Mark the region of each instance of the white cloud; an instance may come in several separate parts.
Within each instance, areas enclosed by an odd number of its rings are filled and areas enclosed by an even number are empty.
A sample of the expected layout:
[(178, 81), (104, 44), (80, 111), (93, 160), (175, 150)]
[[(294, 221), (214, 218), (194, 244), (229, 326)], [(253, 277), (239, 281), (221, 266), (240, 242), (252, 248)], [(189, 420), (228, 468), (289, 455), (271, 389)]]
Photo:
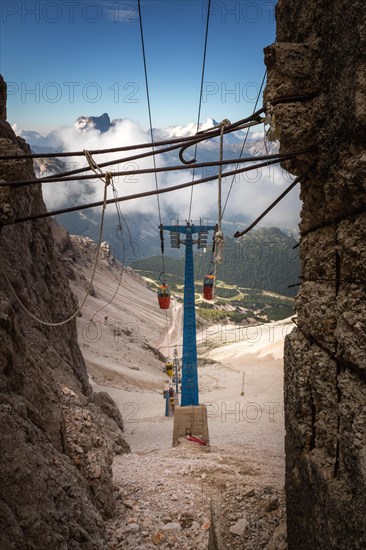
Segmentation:
[[(236, 175), (225, 213), (225, 219), (245, 222), (255, 218), (291, 183), (291, 177), (278, 166), (273, 166)], [(81, 134), (75, 127), (62, 128), (55, 132), (56, 138), (63, 150), (67, 151), (89, 149), (105, 149), (149, 142), (147, 134), (135, 121), (125, 119), (116, 123), (107, 132), (101, 133), (93, 128)], [(103, 185), (100, 180), (90, 180), (86, 183), (82, 181), (65, 184), (44, 184), (43, 189), (45, 201), (49, 209), (55, 209), (64, 205), (89, 203), (103, 200)], [(217, 219), (218, 202), (217, 193), (217, 180), (199, 185), (194, 187), (191, 218), (197, 220), (201, 217), (213, 220)], [(298, 222), (300, 209), (299, 190), (295, 188), (263, 221), (261, 225), (274, 225), (285, 228), (295, 228)], [(188, 188), (174, 192), (160, 195), (160, 204), (164, 223), (169, 223), (172, 215), (182, 220), (188, 217), (191, 190)], [(118, 176), (114, 180), (119, 196), (125, 196), (155, 189), (155, 179), (153, 174)], [(141, 199), (122, 202), (121, 206), (124, 213), (141, 213), (157, 217), (157, 202), (156, 195)], [(158, 173), (158, 187), (162, 188), (188, 182), (192, 180), (192, 170)], [(122, 161), (117, 166), (111, 167), (112, 171), (122, 171), (154, 167), (152, 157), (130, 161)], [(94, 157), (99, 164), (119, 157), (126, 158), (140, 151), (98, 155)], [(177, 163), (176, 154), (171, 153), (166, 157), (156, 157), (157, 166), (165, 166)], [(69, 158), (67, 169), (86, 166), (86, 159), (82, 157)], [(227, 177), (223, 182), (222, 205), (224, 206), (233, 177)], [(195, 179), (199, 179), (216, 172), (197, 169)], [(192, 131), (193, 125), (179, 127), (178, 135), (186, 135)], [(212, 144), (208, 144), (206, 150), (212, 159), (213, 149)], [(173, 135), (172, 128), (160, 131), (161, 134)], [(234, 166), (226, 166), (224, 170), (232, 170)], [(109, 208), (107, 212), (114, 213), (114, 208)], [(109, 190), (109, 199), (113, 195)], [(259, 133), (259, 140), (264, 136)], [(206, 146), (201, 145), (201, 151)]]
[(265, 132), (263, 130), (261, 131), (253, 132), (252, 131), (250, 135), (252, 140), (254, 141), (255, 140), (264, 139)]
[(22, 130), (16, 125), (18, 124), (14, 124), (13, 123), (12, 128), (14, 132), (17, 136), (22, 137)]
[[(137, 124), (126, 119), (116, 123), (108, 132), (102, 133), (95, 129), (91, 129), (83, 133), (78, 132), (75, 127), (63, 128), (57, 131), (57, 137), (64, 151), (104, 149), (127, 146), (138, 143), (146, 142), (146, 135)], [(44, 198), (48, 208), (53, 209), (65, 204), (71, 200), (78, 203), (93, 202), (102, 200), (104, 187), (100, 179), (88, 180), (88, 185), (83, 181), (75, 182), (68, 184), (43, 184), (43, 190)], [(120, 196), (143, 192), (154, 188), (155, 182), (153, 173), (148, 175), (122, 176), (112, 178)], [(151, 158), (132, 161), (123, 161), (109, 169), (114, 172), (119, 172), (153, 167), (153, 163)], [(151, 201), (133, 201), (124, 203), (124, 211), (137, 211), (152, 212), (154, 207)], [(95, 155), (94, 160), (99, 164), (120, 158), (126, 158), (137, 153), (131, 150), (131, 152)], [(87, 160), (83, 157), (70, 157), (67, 161), (67, 170), (70, 170), (87, 166)], [(162, 161), (158, 157), (157, 164), (162, 166)], [(112, 192), (110, 189), (108, 198), (113, 198)]]
[[(254, 220), (281, 194), (292, 181), (292, 177), (278, 166), (272, 166), (237, 175), (234, 182), (225, 214), (227, 218)], [(261, 225), (270, 226), (277, 226), (283, 228), (295, 228), (299, 221), (299, 215), (301, 204), (299, 197), (300, 186), (296, 186), (273, 210), (268, 213), (261, 223)], [(223, 194), (226, 198), (232, 179), (223, 185), (227, 192)]]

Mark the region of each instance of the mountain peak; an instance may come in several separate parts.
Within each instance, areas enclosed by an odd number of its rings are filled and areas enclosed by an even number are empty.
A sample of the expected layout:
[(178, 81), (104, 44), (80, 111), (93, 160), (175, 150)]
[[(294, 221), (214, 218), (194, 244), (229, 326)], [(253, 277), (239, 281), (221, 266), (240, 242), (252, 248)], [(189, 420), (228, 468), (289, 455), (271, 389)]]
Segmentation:
[(84, 133), (92, 129), (95, 129), (103, 133), (107, 132), (110, 128), (112, 124), (108, 113), (103, 113), (102, 115), (97, 117), (91, 116), (82, 116), (77, 119), (74, 126), (79, 133)]

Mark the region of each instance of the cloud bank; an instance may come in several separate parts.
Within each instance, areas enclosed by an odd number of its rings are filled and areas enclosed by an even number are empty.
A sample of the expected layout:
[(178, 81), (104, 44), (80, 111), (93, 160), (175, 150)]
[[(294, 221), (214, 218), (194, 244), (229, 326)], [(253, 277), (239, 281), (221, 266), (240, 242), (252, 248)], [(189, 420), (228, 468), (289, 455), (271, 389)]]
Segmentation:
[[(234, 176), (223, 179), (222, 194), (224, 207), (230, 187), (232, 187), (224, 215), (225, 220), (247, 223), (258, 216), (292, 181), (292, 177), (277, 165)], [(113, 122), (108, 131), (102, 132), (92, 126), (81, 131), (76, 125), (58, 129), (48, 136), (49, 145), (63, 151), (104, 149), (149, 142), (149, 135), (134, 121), (126, 119)], [(99, 180), (88, 180), (69, 183), (43, 184), (44, 199), (49, 209), (103, 200), (103, 183)], [(300, 208), (299, 189), (295, 188), (261, 223), (266, 226), (274, 225), (283, 228), (295, 229), (298, 223)], [(217, 181), (194, 187), (191, 219), (197, 220), (201, 217), (216, 221), (218, 208)], [(190, 188), (160, 195), (160, 204), (163, 222), (168, 224), (173, 216), (184, 221), (188, 216), (191, 193)], [(114, 181), (119, 197), (155, 189), (155, 178), (153, 174), (114, 177)], [(157, 209), (157, 198), (155, 196), (121, 203), (122, 210), (125, 214), (138, 213), (158, 218)], [(176, 185), (192, 180), (192, 170), (158, 174), (158, 188)], [(164, 130), (156, 130), (156, 139), (168, 137), (193, 135), (195, 131), (195, 123), (185, 126), (171, 127)], [(124, 160), (110, 169), (117, 171), (133, 170), (154, 167), (152, 158), (128, 161)], [(263, 154), (263, 133), (256, 131), (249, 134), (247, 150), (252, 155)], [(199, 160), (211, 160), (219, 157), (218, 143), (207, 143), (199, 146), (198, 156)], [(227, 138), (224, 157), (229, 158), (238, 157), (243, 134)], [(156, 164), (160, 167), (179, 163), (175, 152), (156, 156)], [(134, 151), (130, 153), (119, 153), (98, 155), (94, 158), (99, 164), (107, 161), (134, 155)], [(84, 157), (67, 158), (66, 170), (79, 168), (88, 165)], [(196, 169), (195, 180), (217, 173), (217, 168)], [(212, 126), (213, 119), (208, 119), (203, 125), (204, 129)], [(23, 132), (17, 127), (17, 133), (25, 136), (31, 132)], [(109, 208), (107, 212), (114, 213), (115, 208)], [(233, 170), (233, 164), (224, 169)], [(109, 199), (113, 195), (109, 190)]]

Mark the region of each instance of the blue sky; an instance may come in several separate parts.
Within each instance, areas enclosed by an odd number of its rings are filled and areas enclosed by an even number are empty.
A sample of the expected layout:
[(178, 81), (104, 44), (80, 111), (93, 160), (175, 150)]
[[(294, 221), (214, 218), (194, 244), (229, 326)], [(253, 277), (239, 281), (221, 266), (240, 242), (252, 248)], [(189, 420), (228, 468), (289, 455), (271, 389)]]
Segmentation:
[[(145, 130), (148, 126), (148, 119), (139, 26), (137, 18), (137, 2), (133, 0), (120, 1), (106, 0), (11, 1), (3, 0), (1, 7), (1, 39), (0, 70), (8, 84), (8, 121), (23, 129), (45, 132), (63, 125), (71, 125), (79, 115), (99, 115), (107, 111), (112, 118), (130, 118), (139, 122)], [(252, 111), (257, 90), (264, 73), (263, 48), (275, 40), (274, 0), (238, 1), (212, 1), (209, 32), (203, 102), (201, 120), (208, 117), (238, 119)], [(142, 10), (148, 67), (153, 123), (155, 127), (190, 123), (197, 118), (207, 3), (199, 0), (142, 0)]]

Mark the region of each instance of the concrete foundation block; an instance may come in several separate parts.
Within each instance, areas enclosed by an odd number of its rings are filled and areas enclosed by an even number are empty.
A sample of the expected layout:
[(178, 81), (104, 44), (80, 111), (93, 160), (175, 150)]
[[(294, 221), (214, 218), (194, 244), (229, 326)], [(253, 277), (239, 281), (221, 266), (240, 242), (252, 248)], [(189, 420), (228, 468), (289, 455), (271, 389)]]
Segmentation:
[(177, 444), (179, 438), (189, 435), (202, 437), (205, 441), (209, 442), (209, 437), (206, 405), (200, 405), (196, 406), (192, 406), (176, 407), (174, 417), (173, 440), (173, 447)]

